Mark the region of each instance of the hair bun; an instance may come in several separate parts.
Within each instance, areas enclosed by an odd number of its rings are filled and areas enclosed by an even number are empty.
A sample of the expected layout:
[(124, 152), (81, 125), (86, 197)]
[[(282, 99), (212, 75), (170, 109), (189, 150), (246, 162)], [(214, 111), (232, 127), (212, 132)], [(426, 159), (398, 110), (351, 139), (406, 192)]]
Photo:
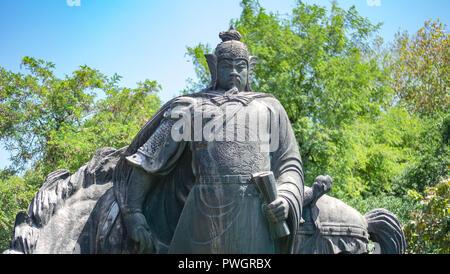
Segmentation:
[(241, 35), (237, 30), (236, 31), (232, 25), (230, 29), (230, 30), (222, 32), (219, 33), (219, 37), (221, 38), (222, 42), (228, 41), (231, 40), (235, 40), (240, 41), (241, 37)]

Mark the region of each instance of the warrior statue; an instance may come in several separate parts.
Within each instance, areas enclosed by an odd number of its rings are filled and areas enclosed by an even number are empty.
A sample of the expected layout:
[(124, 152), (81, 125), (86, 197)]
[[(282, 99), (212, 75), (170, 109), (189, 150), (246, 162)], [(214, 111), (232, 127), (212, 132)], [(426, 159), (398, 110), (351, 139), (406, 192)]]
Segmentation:
[(106, 148), (98, 151), (94, 158), (73, 175), (63, 170), (52, 172), (29, 206), (28, 213), (22, 212), (17, 215), (11, 249), (5, 253), (161, 253), (244, 254), (253, 253), (366, 253), (369, 239), (380, 243), (382, 253), (404, 253), (404, 238), (396, 216), (385, 210), (376, 210), (364, 216), (342, 202), (324, 194), (331, 189), (331, 176), (318, 176), (311, 188), (304, 186), (302, 164), (295, 136), (285, 111), (279, 101), (271, 95), (252, 91), (250, 81), (257, 58), (250, 55), (238, 31), (232, 28), (219, 34), (222, 41), (216, 48), (214, 54), (205, 55), (211, 74), (211, 85), (198, 93), (180, 96), (169, 101), (147, 122), (128, 147), (118, 150)]
[[(303, 180), (302, 165), (294, 134), (282, 105), (271, 95), (251, 91), (249, 82), (257, 57), (250, 56), (246, 47), (240, 40), (239, 32), (232, 29), (219, 35), (223, 42), (217, 46), (214, 55), (207, 55), (212, 81), (210, 88), (193, 95), (178, 97), (165, 107), (161, 119), (152, 123), (158, 125), (149, 138), (140, 138), (139, 148), (127, 157), (116, 179), (118, 186), (116, 196), (129, 236), (137, 245), (139, 250), (176, 253), (291, 253), (301, 213), (303, 190)], [(251, 175), (263, 171), (272, 171), (276, 180), (278, 198), (262, 209), (263, 203), (255, 186), (251, 180)], [(269, 222), (280, 222), (286, 220), (289, 225), (290, 234), (280, 238), (271, 237)]]

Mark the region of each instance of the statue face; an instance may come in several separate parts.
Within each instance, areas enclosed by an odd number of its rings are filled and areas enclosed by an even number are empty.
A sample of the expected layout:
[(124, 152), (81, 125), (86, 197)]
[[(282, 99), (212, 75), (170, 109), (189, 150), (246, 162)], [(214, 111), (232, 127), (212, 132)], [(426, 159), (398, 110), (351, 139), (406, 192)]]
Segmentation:
[(247, 61), (244, 59), (223, 59), (218, 62), (217, 69), (217, 83), (219, 88), (226, 90), (236, 87), (239, 91), (243, 91), (247, 83), (248, 67)]

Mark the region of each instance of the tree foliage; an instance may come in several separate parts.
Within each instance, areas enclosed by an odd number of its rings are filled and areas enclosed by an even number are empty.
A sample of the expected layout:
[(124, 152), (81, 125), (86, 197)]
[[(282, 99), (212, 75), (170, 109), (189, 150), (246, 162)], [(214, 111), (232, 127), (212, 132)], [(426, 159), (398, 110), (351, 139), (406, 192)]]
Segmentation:
[[(23, 170), (29, 162), (36, 169), (41, 169), (41, 173), (45, 174), (57, 168), (67, 168), (74, 171), (90, 158), (97, 149), (104, 146), (110, 146), (119, 148), (128, 144), (140, 128), (160, 105), (158, 97), (154, 93), (160, 89), (155, 81), (146, 80), (133, 89), (118, 87), (120, 76), (116, 75), (109, 78), (97, 71), (86, 66), (82, 66), (64, 79), (57, 78), (54, 74), (54, 64), (29, 57), (24, 57), (22, 63), (28, 74), (10, 72), (0, 66), (0, 112), (2, 118), (0, 122), (0, 140), (6, 144), (6, 149), (12, 153), (12, 161), (15, 170)], [(104, 93), (104, 98), (97, 100), (93, 97), (97, 93)]]
[(22, 178), (14, 176), (0, 176), (0, 248), (0, 252), (10, 247), (10, 242), (12, 235), (12, 231), (16, 214), (21, 210), (25, 210), (38, 189), (36, 187), (29, 184)]
[(26, 74), (9, 72), (4, 68), (0, 68), (0, 112), (2, 119), (0, 123), (0, 139), (6, 143), (6, 148), (13, 153), (12, 161), (15, 167), (23, 167), (28, 162), (46, 157), (46, 145), (51, 140), (50, 132), (59, 130), (63, 124), (80, 125), (84, 114), (92, 110), (94, 103), (92, 89), (101, 88), (106, 80), (100, 73), (85, 66), (63, 80), (55, 77), (54, 72), (54, 64), (25, 56), (22, 61), (22, 66), (30, 73)]
[[(390, 56), (379, 53), (381, 39), (375, 34), (381, 25), (375, 25), (359, 15), (354, 7), (344, 10), (334, 3), (329, 11), (317, 5), (308, 5), (299, 0), (291, 14), (286, 16), (266, 12), (257, 1), (246, 0), (241, 2), (243, 10), (240, 18), (231, 22), (240, 32), (251, 53), (259, 57), (260, 61), (256, 67), (253, 86), (254, 90), (273, 94), (284, 106), (293, 126), (302, 156), (306, 182), (310, 184), (318, 174), (331, 174), (335, 180), (332, 194), (338, 197), (358, 197), (393, 191), (393, 179), (401, 172), (404, 164), (413, 158), (418, 145), (414, 140), (420, 135), (421, 124), (401, 108), (389, 108), (393, 103), (393, 90), (389, 84), (390, 71), (385, 68)], [(196, 47), (188, 48), (188, 54), (194, 61), (199, 81), (196, 86), (206, 86), (208, 79), (203, 73), (208, 73), (203, 54), (210, 52), (211, 46), (201, 44)]]
[(443, 23), (438, 20), (433, 21), (431, 19), (411, 37), (405, 32), (397, 34), (392, 53), (393, 57), (392, 74), (392, 80), (391, 84), (401, 104), (412, 113), (427, 117), (436, 117), (441, 113), (448, 112), (450, 97), (450, 92), (449, 87), (450, 81), (448, 76), (450, 72), (450, 34)]
[(138, 83), (138, 87), (134, 89), (117, 87), (106, 89), (106, 97), (95, 103), (95, 112), (86, 117), (81, 125), (62, 124), (58, 130), (54, 130), (49, 134), (51, 139), (46, 146), (52, 158), (45, 159), (46, 164), (50, 162), (54, 165), (53, 168), (67, 168), (73, 172), (89, 160), (97, 149), (108, 146), (116, 148), (120, 148), (129, 144), (140, 129), (159, 107), (160, 103), (159, 98), (151, 93), (158, 88), (156, 82), (152, 81), (146, 81), (142, 83)]
[(409, 253), (435, 253), (446, 254), (450, 253), (450, 179), (444, 179), (434, 187), (429, 187), (421, 194), (416, 191), (410, 191), (410, 197), (421, 204), (421, 210), (411, 212), (411, 218), (404, 228)]
[[(382, 27), (359, 15), (355, 8), (343, 9), (333, 2), (330, 9), (298, 0), (291, 13), (287, 15), (269, 13), (255, 0), (241, 0), (242, 12), (240, 17), (229, 22), (242, 33), (242, 40), (259, 60), (254, 72), (253, 90), (273, 94), (285, 108), (294, 130), (302, 157), (306, 184), (310, 186), (317, 175), (328, 174), (333, 177), (332, 196), (342, 199), (363, 213), (377, 207), (384, 207), (398, 215), (402, 223), (409, 221), (405, 229), (411, 247), (408, 252), (448, 252), (448, 183), (450, 118), (448, 99), (449, 32), (440, 21), (429, 21), (411, 37), (406, 32), (398, 34), (392, 46), (386, 47), (376, 33)], [(0, 224), (9, 238), (14, 212), (26, 205), (29, 197), (49, 172), (59, 168), (65, 168), (74, 171), (90, 159), (98, 148), (109, 146), (117, 148), (128, 145), (140, 128), (161, 105), (155, 93), (160, 89), (155, 81), (146, 80), (133, 88), (118, 87), (120, 76), (107, 77), (98, 71), (84, 65), (61, 80), (54, 75), (54, 64), (25, 56), (22, 63), (28, 74), (14, 73), (0, 67), (0, 140), (13, 155), (13, 167), (0, 172), (0, 191), (6, 193), (1, 197)], [(186, 55), (192, 59), (197, 79), (188, 79), (184, 93), (197, 92), (210, 84), (209, 70), (204, 54), (212, 52), (212, 46), (200, 43), (187, 49)], [(15, 171), (24, 170), (23, 176), (17, 177)], [(104, 93), (102, 98), (96, 99), (94, 94)], [(445, 235), (437, 240), (436, 235)]]
[[(376, 34), (380, 26), (373, 24), (358, 14), (354, 7), (344, 10), (333, 1), (330, 10), (298, 1), (291, 14), (283, 15), (266, 12), (257, 1), (243, 0), (241, 17), (230, 22), (242, 35), (242, 39), (252, 54), (258, 56), (260, 60), (255, 69), (253, 90), (274, 94), (286, 109), (298, 141), (303, 162), (306, 184), (310, 184), (318, 174), (330, 174), (333, 178), (333, 188), (330, 194), (345, 201), (363, 213), (367, 212), (376, 207), (384, 207), (393, 212), (405, 223), (409, 221), (411, 211), (418, 210), (420, 200), (409, 198), (408, 192), (422, 193), (442, 180), (448, 178), (449, 152), (448, 142), (450, 118), (448, 110), (448, 32), (442, 23), (429, 21), (412, 38), (406, 33), (397, 36), (393, 44), (386, 47)], [(189, 93), (209, 84), (208, 71), (204, 55), (211, 52), (210, 45), (200, 44), (195, 47), (188, 47), (187, 53), (193, 60), (198, 78), (197, 82), (190, 81)], [(423, 223), (432, 222), (431, 216), (435, 213), (430, 211)], [(412, 252), (419, 252), (424, 250), (411, 248)], [(449, 212), (443, 212), (444, 216), (448, 219)], [(442, 248), (441, 242), (434, 245)]]
[[(140, 129), (160, 106), (159, 97), (155, 94), (159, 89), (159, 85), (154, 81), (145, 80), (139, 83), (136, 88), (124, 88), (117, 86), (120, 79), (118, 75), (108, 78), (96, 70), (83, 66), (61, 80), (54, 75), (54, 64), (29, 57), (24, 57), (22, 64), (28, 72), (27, 74), (10, 72), (0, 66), (0, 139), (11, 153), (13, 165), (0, 173), (0, 250), (8, 248), (14, 224), (15, 215), (21, 210), (26, 210), (31, 199), (42, 184), (48, 173), (57, 169), (69, 169), (72, 173), (91, 159), (97, 149), (108, 146), (118, 148), (128, 145)], [(102, 98), (96, 99), (94, 94), (103, 94)], [(21, 177), (18, 171), (23, 171)]]
[(408, 189), (412, 189), (422, 193), (428, 187), (434, 186), (443, 179), (448, 178), (448, 169), (450, 165), (450, 147), (448, 133), (450, 130), (450, 113), (445, 116), (434, 119), (418, 119), (418, 122), (422, 124), (423, 129), (417, 137), (417, 143), (415, 157), (405, 165), (405, 167), (395, 180), (395, 184), (396, 192), (406, 193)]

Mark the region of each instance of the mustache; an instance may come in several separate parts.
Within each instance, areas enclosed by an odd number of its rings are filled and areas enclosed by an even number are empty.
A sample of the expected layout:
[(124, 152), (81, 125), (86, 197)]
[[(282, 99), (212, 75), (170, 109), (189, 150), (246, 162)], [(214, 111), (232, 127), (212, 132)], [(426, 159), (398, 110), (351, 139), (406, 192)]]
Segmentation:
[(238, 75), (230, 75), (229, 80), (229, 82), (234, 82), (232, 83), (236, 82), (241, 83), (242, 81), (241, 77)]

